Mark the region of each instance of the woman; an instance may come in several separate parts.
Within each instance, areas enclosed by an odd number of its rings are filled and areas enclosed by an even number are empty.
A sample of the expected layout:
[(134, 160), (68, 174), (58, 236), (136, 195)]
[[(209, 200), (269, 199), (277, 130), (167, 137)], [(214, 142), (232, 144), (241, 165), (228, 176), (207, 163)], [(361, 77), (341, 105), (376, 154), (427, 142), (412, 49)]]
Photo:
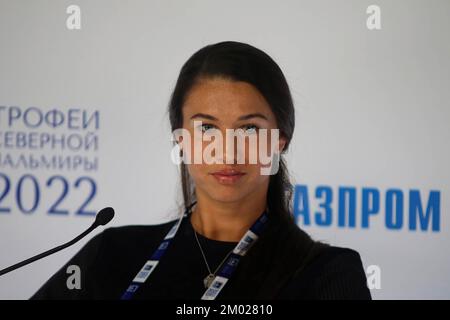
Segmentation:
[[(314, 241), (296, 225), (290, 210), (292, 190), (283, 156), (292, 140), (295, 123), (293, 103), (288, 85), (280, 68), (267, 54), (249, 44), (227, 41), (207, 46), (195, 53), (183, 66), (170, 101), (169, 112), (172, 131), (185, 133), (175, 137), (181, 160), (180, 168), (185, 211), (179, 219), (161, 225), (120, 227), (107, 229), (88, 243), (67, 265), (78, 265), (82, 273), (81, 289), (68, 290), (68, 276), (63, 268), (36, 293), (32, 298), (121, 299), (273, 299), (371, 299), (359, 254), (353, 250), (330, 246)], [(206, 148), (221, 135), (226, 136), (227, 129), (235, 129), (246, 144), (235, 146), (227, 139), (224, 153), (220, 147), (210, 153), (216, 162), (191, 161), (200, 154), (201, 161)], [(259, 152), (256, 162), (250, 162), (250, 154), (263, 150), (271, 150), (270, 174), (262, 174), (267, 166)], [(264, 141), (262, 134), (266, 130), (277, 132), (278, 140)], [(249, 141), (258, 141), (259, 145), (251, 145)], [(239, 138), (232, 135), (233, 143)], [(201, 151), (194, 148), (200, 144)]]

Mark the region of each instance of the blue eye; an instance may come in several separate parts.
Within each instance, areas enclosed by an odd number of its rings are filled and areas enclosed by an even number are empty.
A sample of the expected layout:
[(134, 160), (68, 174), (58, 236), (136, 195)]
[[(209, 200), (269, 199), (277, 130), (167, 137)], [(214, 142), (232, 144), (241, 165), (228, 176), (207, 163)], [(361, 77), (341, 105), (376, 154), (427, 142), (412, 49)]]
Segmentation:
[(216, 128), (212, 125), (210, 124), (202, 124), (200, 127), (201, 131), (204, 132), (211, 130), (209, 129), (213, 129)]
[(245, 133), (253, 133), (258, 132), (256, 131), (260, 128), (258, 126), (251, 124), (247, 125), (246, 125), (242, 128), (244, 128)]

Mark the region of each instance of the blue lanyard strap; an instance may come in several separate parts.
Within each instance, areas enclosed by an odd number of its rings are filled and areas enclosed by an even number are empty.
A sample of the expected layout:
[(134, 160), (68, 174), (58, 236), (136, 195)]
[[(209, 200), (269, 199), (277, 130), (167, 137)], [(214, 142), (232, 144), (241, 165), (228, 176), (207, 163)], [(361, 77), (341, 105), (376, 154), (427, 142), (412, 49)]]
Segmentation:
[[(244, 235), (236, 246), (207, 289), (201, 298), (203, 300), (214, 300), (218, 295), (232, 275), (235, 271), (242, 257), (245, 256), (251, 247), (257, 240), (262, 232), (268, 220), (268, 216), (265, 210), (250, 228)], [(147, 280), (150, 275), (157, 266), (159, 262), (164, 255), (177, 232), (183, 219), (188, 217), (195, 202), (188, 207), (180, 218), (172, 227), (156, 250), (146, 262), (137, 274), (121, 297), (121, 300), (131, 300), (137, 291)]]

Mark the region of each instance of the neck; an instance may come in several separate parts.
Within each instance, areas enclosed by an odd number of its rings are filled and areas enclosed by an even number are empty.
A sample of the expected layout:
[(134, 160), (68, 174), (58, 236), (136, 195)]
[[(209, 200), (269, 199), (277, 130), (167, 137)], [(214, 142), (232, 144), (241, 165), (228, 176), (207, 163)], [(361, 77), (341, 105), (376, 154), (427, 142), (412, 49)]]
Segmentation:
[(220, 241), (238, 242), (266, 208), (266, 200), (265, 196), (261, 199), (257, 198), (252, 201), (226, 202), (220, 202), (208, 199), (206, 200), (197, 194), (197, 203), (194, 208), (191, 215), (191, 223), (195, 231), (207, 238)]

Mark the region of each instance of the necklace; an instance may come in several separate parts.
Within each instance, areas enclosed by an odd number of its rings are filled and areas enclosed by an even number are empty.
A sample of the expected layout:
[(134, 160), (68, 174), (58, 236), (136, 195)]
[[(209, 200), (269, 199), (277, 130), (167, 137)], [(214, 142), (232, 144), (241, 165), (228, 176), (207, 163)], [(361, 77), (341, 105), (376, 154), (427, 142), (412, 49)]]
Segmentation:
[(199, 247), (205, 263), (209, 273), (204, 279), (203, 281), (205, 288), (209, 288), (210, 284), (211, 284), (215, 277), (216, 272), (219, 270), (222, 265), (226, 260), (233, 250), (233, 249), (228, 253), (213, 273), (210, 268), (203, 250), (198, 239), (197, 232), (194, 230), (193, 229), (195, 237)]

